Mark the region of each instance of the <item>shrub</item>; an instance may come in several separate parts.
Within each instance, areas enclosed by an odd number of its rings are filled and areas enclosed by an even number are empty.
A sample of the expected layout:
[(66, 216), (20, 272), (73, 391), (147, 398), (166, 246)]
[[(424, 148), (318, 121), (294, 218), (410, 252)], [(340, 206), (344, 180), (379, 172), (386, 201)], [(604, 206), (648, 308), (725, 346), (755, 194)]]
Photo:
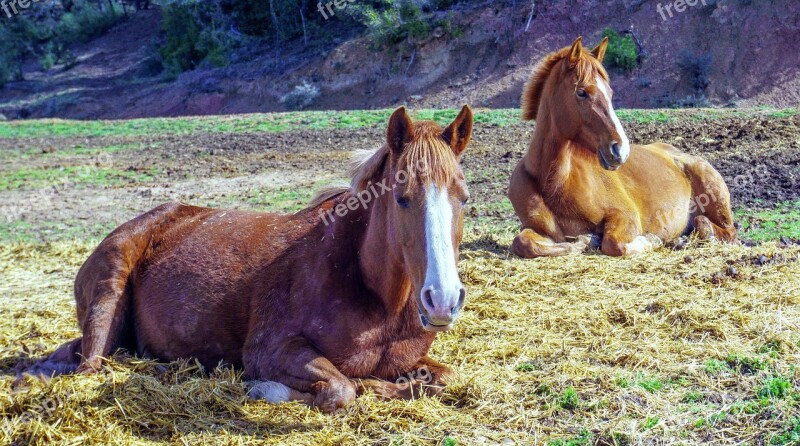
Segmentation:
[(289, 110), (300, 110), (312, 104), (320, 94), (319, 88), (305, 81), (304, 80), (303, 84), (295, 86), (294, 90), (283, 96), (280, 100)]
[(712, 58), (710, 53), (695, 55), (685, 49), (682, 53), (678, 63), (679, 67), (688, 75), (691, 84), (692, 90), (695, 95), (703, 95), (710, 83), (709, 74)]
[(86, 42), (102, 34), (116, 24), (123, 16), (120, 4), (110, 3), (113, 6), (102, 10), (84, 0), (74, 1), (70, 11), (62, 15), (54, 30), (55, 39), (62, 47), (79, 42)]
[(119, 3), (103, 3), (102, 10), (87, 0), (74, 0), (67, 11), (52, 7), (44, 2), (33, 3), (28, 13), (19, 15), (10, 20), (0, 24), (0, 87), (9, 81), (22, 79), (21, 63), (25, 58), (32, 56), (38, 59), (43, 68), (47, 69), (60, 62), (70, 67), (75, 61), (68, 49), (69, 45), (79, 42), (85, 42), (103, 33), (118, 22), (124, 16)]
[(235, 43), (235, 39), (229, 34), (230, 22), (229, 16), (223, 14), (216, 2), (187, 1), (171, 3), (163, 8), (161, 27), (166, 36), (165, 42), (159, 51), (163, 64), (170, 74), (176, 75), (181, 72), (197, 68), (203, 61), (214, 66), (225, 66), (228, 62), (228, 53)]
[(21, 64), (21, 58), (23, 54), (21, 50), (22, 45), (17, 34), (4, 23), (0, 23), (0, 86), (4, 86), (7, 82), (22, 79)]
[(412, 43), (427, 39), (435, 27), (441, 27), (447, 33), (455, 35), (461, 32), (452, 25), (452, 17), (442, 19), (434, 16), (433, 11), (445, 9), (458, 2), (453, 1), (419, 0), (384, 0), (376, 2), (367, 2), (360, 4), (352, 4), (343, 10), (343, 14), (362, 26), (366, 27), (374, 50), (407, 42)]
[(633, 39), (630, 35), (622, 36), (611, 28), (606, 28), (603, 32), (603, 37), (608, 37), (609, 41), (604, 61), (611, 67), (617, 68), (623, 71), (629, 71), (635, 68), (639, 63), (639, 51)]

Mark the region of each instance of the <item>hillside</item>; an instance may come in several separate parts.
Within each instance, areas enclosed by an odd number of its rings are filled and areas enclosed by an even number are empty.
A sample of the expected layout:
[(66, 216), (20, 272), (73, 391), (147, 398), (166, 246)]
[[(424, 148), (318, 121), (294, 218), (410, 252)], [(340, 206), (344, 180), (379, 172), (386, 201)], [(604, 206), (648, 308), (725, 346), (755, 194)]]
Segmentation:
[(800, 2), (789, 0), (758, 2), (732, 0), (699, 2), (681, 12), (663, 10), (664, 1), (540, 1), (527, 29), (531, 3), (513, 0), (457, 3), (446, 14), (456, 33), (435, 29), (426, 39), (376, 51), (365, 33), (357, 34), (337, 23), (338, 15), (322, 22), (324, 27), (307, 45), (301, 37), (274, 48), (269, 39), (255, 40), (235, 53), (225, 68), (206, 67), (184, 72), (174, 79), (148, 72), (149, 57), (162, 42), (159, 7), (137, 12), (98, 38), (71, 48), (76, 63), (69, 68), (58, 64), (45, 71), (33, 60), (25, 64), (24, 80), (10, 82), (0, 89), (0, 112), (9, 117), (120, 118), (281, 111), (287, 108), (279, 99), (306, 81), (321, 91), (309, 109), (359, 109), (382, 108), (402, 104), (429, 108), (452, 107), (465, 102), (484, 107), (516, 107), (522, 86), (538, 60), (546, 53), (569, 44), (580, 34), (590, 46), (599, 40), (606, 27), (622, 33), (632, 31), (640, 45), (640, 64), (629, 72), (612, 71), (617, 107), (665, 107), (682, 105), (749, 106), (768, 105), (794, 108), (800, 101), (800, 68), (796, 56), (796, 45), (800, 37)]

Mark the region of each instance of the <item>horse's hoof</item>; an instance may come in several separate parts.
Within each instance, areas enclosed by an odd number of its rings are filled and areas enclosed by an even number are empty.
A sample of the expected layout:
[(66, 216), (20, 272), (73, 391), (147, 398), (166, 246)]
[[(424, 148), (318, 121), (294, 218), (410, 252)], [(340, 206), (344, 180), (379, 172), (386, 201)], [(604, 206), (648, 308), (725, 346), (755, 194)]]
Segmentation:
[(319, 382), (312, 386), (314, 390), (315, 394), (313, 405), (323, 412), (330, 414), (342, 409), (356, 398), (356, 391), (355, 387), (349, 380), (343, 383), (333, 382)]
[(650, 249), (655, 248), (663, 246), (664, 244), (663, 240), (657, 236), (653, 234), (647, 234), (643, 236), (645, 237), (645, 239), (652, 245)]

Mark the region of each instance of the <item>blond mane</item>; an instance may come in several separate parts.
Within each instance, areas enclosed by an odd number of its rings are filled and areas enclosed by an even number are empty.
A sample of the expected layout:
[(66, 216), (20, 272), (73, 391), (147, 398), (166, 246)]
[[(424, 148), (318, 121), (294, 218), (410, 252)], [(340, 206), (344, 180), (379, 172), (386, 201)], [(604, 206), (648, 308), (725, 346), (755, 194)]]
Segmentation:
[[(547, 55), (536, 67), (531, 77), (525, 86), (522, 98), (522, 120), (536, 120), (539, 107), (543, 96), (546, 82), (555, 66), (565, 58), (569, 57), (571, 47), (566, 47)], [(575, 67), (577, 78), (577, 84), (593, 84), (596, 73), (608, 82), (608, 75), (601, 62), (596, 59), (590, 52), (583, 48), (579, 59)]]
[[(420, 121), (414, 124), (414, 137), (407, 145), (397, 161), (397, 169), (406, 172), (405, 183), (410, 189), (421, 183), (425, 186), (431, 183), (442, 186), (450, 183), (459, 171), (457, 158), (449, 146), (441, 139), (442, 129), (432, 121)], [(310, 209), (346, 192), (356, 193), (366, 189), (370, 185), (381, 181), (389, 158), (389, 148), (385, 143), (382, 147), (372, 150), (356, 150), (347, 171), (352, 180), (349, 186), (339, 185), (328, 186), (317, 192), (309, 205)], [(392, 186), (396, 179), (392, 178), (386, 185)]]

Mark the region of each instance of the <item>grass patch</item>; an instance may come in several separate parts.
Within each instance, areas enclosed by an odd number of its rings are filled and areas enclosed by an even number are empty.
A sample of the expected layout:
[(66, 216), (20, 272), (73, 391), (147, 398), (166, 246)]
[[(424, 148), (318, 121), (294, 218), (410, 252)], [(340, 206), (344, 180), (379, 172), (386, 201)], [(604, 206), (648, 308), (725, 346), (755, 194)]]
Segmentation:
[(713, 375), (717, 375), (731, 370), (727, 362), (716, 359), (710, 359), (705, 362), (704, 367), (704, 371), (709, 374)]
[(450, 437), (449, 436), (442, 439), (441, 446), (457, 446), (458, 442), (456, 438)]
[(770, 444), (778, 446), (800, 445), (800, 417), (792, 419), (788, 424), (785, 431), (774, 436), (770, 439)]
[(736, 353), (730, 353), (725, 359), (726, 364), (732, 369), (741, 374), (753, 374), (759, 371), (764, 370), (768, 367), (768, 363), (765, 361), (755, 357), (749, 357)]
[(742, 237), (758, 241), (763, 241), (779, 239), (781, 237), (787, 237), (793, 239), (800, 239), (800, 201), (778, 203), (774, 208), (763, 210), (741, 209), (736, 210), (735, 215), (736, 220), (742, 225)]
[[(171, 134), (264, 132), (281, 132), (297, 130), (354, 129), (385, 125), (394, 109), (376, 110), (330, 111), (319, 111), (168, 118), (150, 118), (123, 120), (95, 120), (91, 121), (54, 119), (7, 121), (0, 123), (0, 137), (15, 138), (48, 137), (131, 136), (147, 136)], [(645, 123), (663, 123), (675, 121), (686, 116), (696, 116), (700, 119), (718, 119), (732, 116), (743, 117), (792, 116), (797, 113), (795, 109), (696, 110), (638, 109), (622, 109), (617, 112), (622, 121)], [(505, 126), (520, 123), (520, 109), (474, 109), (475, 125), (496, 126)], [(411, 115), (414, 120), (426, 119), (446, 123), (454, 119), (459, 109), (438, 110), (421, 109), (412, 111)]]
[(657, 417), (647, 417), (642, 427), (642, 431), (646, 431), (651, 429), (658, 425), (659, 421), (661, 420)]
[[(137, 136), (146, 136), (170, 134), (266, 132), (282, 132), (296, 130), (315, 130), (361, 128), (385, 125), (393, 109), (377, 110), (337, 111), (319, 111), (194, 117), (85, 121), (55, 119), (0, 122), (0, 137), (30, 138), (35, 137)], [(520, 113), (518, 109), (476, 110), (475, 122), (479, 124), (503, 126), (518, 122)], [(412, 112), (412, 119), (431, 119), (442, 123), (453, 120), (459, 111), (451, 108), (451, 110), (421, 110)]]
[(696, 404), (703, 401), (705, 399), (704, 395), (700, 392), (696, 391), (688, 391), (683, 397), (681, 401), (688, 404)]
[(784, 399), (789, 393), (792, 386), (790, 381), (781, 376), (770, 376), (765, 379), (760, 390), (758, 391), (758, 395), (760, 398), (775, 399)]
[(0, 219), (0, 242), (5, 243), (50, 243), (58, 241), (77, 240), (98, 240), (104, 237), (124, 221), (113, 222), (115, 221), (90, 222), (79, 220), (71, 220), (39, 223), (35, 225), (23, 220), (17, 220), (9, 222), (5, 219)]
[(258, 192), (255, 196), (248, 199), (247, 202), (264, 211), (286, 213), (295, 212), (305, 208), (319, 186), (310, 186), (308, 187), (282, 187), (275, 189)]
[(59, 168), (24, 168), (6, 172), (0, 177), (0, 190), (38, 189), (67, 184), (73, 187), (100, 187), (134, 182), (138, 183), (152, 181), (157, 173), (153, 170), (143, 172), (84, 166), (70, 166)]
[(559, 396), (557, 401), (557, 405), (563, 409), (568, 410), (572, 410), (577, 409), (580, 403), (580, 398), (577, 392), (574, 387), (570, 386), (565, 389)]
[(583, 446), (590, 445), (592, 441), (592, 434), (587, 430), (583, 429), (577, 436), (571, 438), (565, 439), (552, 439), (547, 442), (547, 446)]
[(518, 364), (515, 368), (515, 370), (521, 372), (532, 372), (536, 370), (535, 366), (532, 362), (528, 361), (529, 362), (525, 362)]
[(657, 378), (653, 377), (642, 377), (637, 381), (637, 385), (647, 391), (653, 393), (663, 389), (665, 385), (663, 381)]

